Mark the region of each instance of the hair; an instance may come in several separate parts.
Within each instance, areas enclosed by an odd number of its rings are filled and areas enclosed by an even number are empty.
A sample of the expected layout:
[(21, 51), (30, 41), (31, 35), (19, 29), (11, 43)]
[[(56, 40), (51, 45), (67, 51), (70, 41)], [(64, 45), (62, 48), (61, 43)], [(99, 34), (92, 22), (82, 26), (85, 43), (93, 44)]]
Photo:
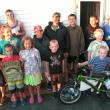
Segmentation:
[(8, 9), (5, 11), (5, 15), (8, 11), (9, 12), (13, 13), (14, 12), (10, 9)]
[(99, 50), (99, 53), (101, 49), (102, 49), (108, 52), (110, 50), (106, 47), (108, 46), (101, 46)]
[(75, 14), (69, 14), (68, 18), (69, 20), (69, 17), (74, 17), (76, 20), (77, 18)]
[(6, 48), (12, 48), (13, 49), (14, 48), (13, 45), (9, 44), (7, 44), (3, 47)]
[(24, 44), (25, 41), (31, 41), (32, 45), (31, 49), (32, 48), (34, 47), (34, 46), (32, 38), (29, 36), (25, 35), (22, 40), (22, 49), (25, 49)]
[(2, 35), (4, 39), (4, 33), (5, 29), (10, 29), (11, 31), (11, 28), (7, 25), (1, 25), (0, 28), (0, 32)]
[(96, 39), (99, 35), (100, 34), (102, 36), (104, 36), (104, 33), (102, 29), (101, 28), (97, 28), (94, 32), (94, 35)]
[(51, 42), (50, 40), (49, 45), (54, 44), (58, 45), (59, 47), (59, 44), (57, 40), (55, 39), (51, 40)]

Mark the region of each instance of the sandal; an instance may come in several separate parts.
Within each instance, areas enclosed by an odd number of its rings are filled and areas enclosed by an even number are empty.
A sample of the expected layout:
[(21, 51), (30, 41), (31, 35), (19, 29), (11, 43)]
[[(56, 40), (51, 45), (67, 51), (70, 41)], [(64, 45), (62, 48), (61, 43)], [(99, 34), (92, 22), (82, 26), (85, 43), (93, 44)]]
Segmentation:
[(42, 96), (38, 96), (37, 99), (39, 104), (41, 104), (43, 101)]
[(34, 102), (34, 97), (32, 95), (29, 100), (29, 104), (33, 104)]

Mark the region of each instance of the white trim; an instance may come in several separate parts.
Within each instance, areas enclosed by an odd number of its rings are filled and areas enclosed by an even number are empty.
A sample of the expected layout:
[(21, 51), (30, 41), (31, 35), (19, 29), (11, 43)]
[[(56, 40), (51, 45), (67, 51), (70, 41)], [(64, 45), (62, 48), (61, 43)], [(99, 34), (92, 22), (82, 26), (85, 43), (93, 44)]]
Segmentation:
[(77, 0), (77, 10), (76, 8), (77, 16), (77, 24), (80, 25), (80, 2), (82, 1), (87, 2), (85, 1), (89, 2), (93, 1), (100, 2), (100, 14), (99, 23), (102, 24), (105, 18), (105, 2), (107, 1), (103, 0)]

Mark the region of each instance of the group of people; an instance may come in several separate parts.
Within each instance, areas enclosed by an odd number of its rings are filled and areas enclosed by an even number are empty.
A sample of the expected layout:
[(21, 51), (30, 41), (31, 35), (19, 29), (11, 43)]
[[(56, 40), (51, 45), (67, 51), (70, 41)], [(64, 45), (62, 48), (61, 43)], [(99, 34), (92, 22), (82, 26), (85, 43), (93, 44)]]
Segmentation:
[[(68, 80), (68, 69), (72, 69), (72, 73), (76, 74), (78, 65), (82, 66), (90, 64), (90, 65), (94, 65), (94, 71), (99, 73), (106, 68), (106, 64), (107, 66), (110, 62), (110, 58), (106, 57), (109, 50), (109, 36), (110, 30), (108, 26), (104, 26), (104, 29), (98, 26), (98, 20), (96, 16), (90, 16), (90, 23), (88, 28), (86, 28), (84, 33), (80, 26), (77, 25), (77, 18), (75, 14), (70, 14), (68, 17), (68, 22), (69, 24), (67, 28), (60, 22), (60, 18), (61, 14), (58, 12), (53, 13), (52, 17), (52, 21), (46, 26), (44, 30), (43, 30), (41, 25), (36, 25), (34, 28), (34, 36), (27, 36), (24, 28), (22, 23), (16, 19), (12, 10), (8, 9), (5, 13), (7, 18), (7, 23), (0, 26), (0, 60), (1, 58), (0, 67), (0, 89), (1, 95), (0, 100), (0, 104), (3, 104), (5, 95), (6, 86), (7, 84), (9, 90), (11, 94), (10, 98), (12, 103), (12, 107), (16, 107), (18, 98), (18, 96), (22, 106), (24, 106), (25, 103), (24, 99), (27, 95), (25, 89), (28, 89), (29, 101), (30, 105), (34, 103), (34, 94), (37, 94), (37, 100), (40, 105), (43, 100), (40, 87), (42, 80), (44, 79), (48, 89), (52, 89), (53, 93), (56, 93), (61, 88), (62, 84), (62, 77), (66, 83)], [(78, 64), (79, 60), (79, 56), (81, 56), (86, 50), (87, 48), (88, 54), (88, 58), (85, 62)], [(105, 40), (107, 40), (107, 44), (103, 40), (103, 36), (105, 36)]]

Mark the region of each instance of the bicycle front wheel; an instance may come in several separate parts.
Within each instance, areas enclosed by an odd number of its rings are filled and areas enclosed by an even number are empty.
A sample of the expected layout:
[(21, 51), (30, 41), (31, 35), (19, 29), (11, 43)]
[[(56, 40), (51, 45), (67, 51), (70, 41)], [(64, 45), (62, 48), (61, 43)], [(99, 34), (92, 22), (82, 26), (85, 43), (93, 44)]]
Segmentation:
[(68, 85), (66, 85), (62, 88), (61, 89), (59, 92), (59, 98), (62, 103), (67, 104), (72, 104), (78, 101), (81, 96), (81, 91), (77, 88), (73, 86), (75, 85), (70, 84)]

